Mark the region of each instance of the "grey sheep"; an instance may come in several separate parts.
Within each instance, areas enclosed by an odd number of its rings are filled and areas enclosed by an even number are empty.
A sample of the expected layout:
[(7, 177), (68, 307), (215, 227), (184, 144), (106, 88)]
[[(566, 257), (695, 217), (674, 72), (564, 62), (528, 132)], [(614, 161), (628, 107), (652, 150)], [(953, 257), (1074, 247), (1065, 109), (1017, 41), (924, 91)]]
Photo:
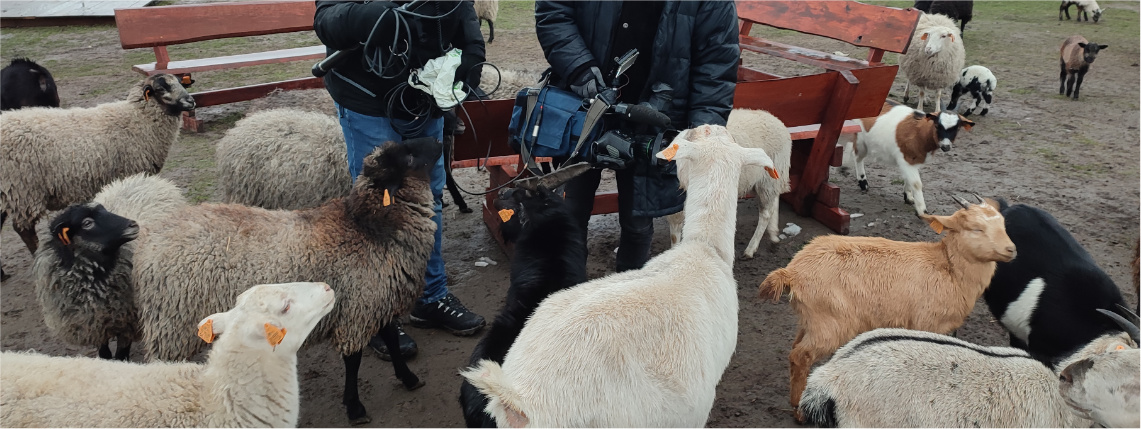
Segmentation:
[(254, 113), (241, 120), (218, 141), (216, 151), (216, 163), (219, 173), (218, 182), (223, 202), (255, 206), (270, 209), (285, 209), (290, 210), (315, 207), (330, 199), (348, 195), (352, 181), (348, 173), (345, 142), (338, 120), (326, 114), (289, 109), (274, 109)]
[(924, 112), (923, 105), (927, 90), (936, 91), (935, 108), (930, 111), (941, 111), (941, 99), (943, 91), (956, 83), (965, 62), (965, 49), (959, 29), (949, 17), (937, 14), (922, 14), (914, 32), (906, 54), (900, 57), (900, 71), (907, 78), (904, 93), (904, 103), (909, 101), (910, 86), (915, 85), (919, 89), (917, 109)]
[(140, 172), (157, 173), (163, 167), (169, 148), (178, 138), (182, 121), (181, 113), (195, 108), (195, 102), (174, 76), (164, 74), (147, 77), (129, 91), (125, 100), (87, 108), (24, 108), (0, 115), (0, 161), (5, 167), (0, 172), (0, 226), (12, 215), (13, 227), (33, 255), (38, 246), (35, 228), (37, 220), (50, 210), (61, 210), (69, 205), (89, 201), (100, 188), (114, 180)]
[[(398, 349), (396, 331), (388, 322), (408, 311), (422, 292), (427, 261), (434, 242), (433, 199), (426, 170), (441, 156), (441, 144), (433, 138), (384, 143), (364, 159), (362, 173), (347, 197), (330, 200), (317, 208), (295, 211), (272, 210), (231, 204), (205, 204), (189, 207), (161, 220), (137, 241), (133, 272), (147, 358), (173, 361), (192, 357), (204, 347), (193, 335), (197, 317), (228, 308), (245, 285), (297, 281), (321, 281), (329, 283), (341, 296), (331, 313), (312, 333), (313, 341), (329, 340), (346, 361), (345, 405), (354, 424), (370, 421), (356, 391), (357, 373), (364, 346), (383, 324), (382, 336), (390, 350)], [(398, 376), (409, 390), (423, 385), (396, 353), (392, 360)]]
[(489, 36), (486, 43), (490, 44), (494, 42), (494, 23), (497, 18), (499, 4), (499, 0), (474, 0), (474, 9), (479, 20), (488, 22), (489, 30)]

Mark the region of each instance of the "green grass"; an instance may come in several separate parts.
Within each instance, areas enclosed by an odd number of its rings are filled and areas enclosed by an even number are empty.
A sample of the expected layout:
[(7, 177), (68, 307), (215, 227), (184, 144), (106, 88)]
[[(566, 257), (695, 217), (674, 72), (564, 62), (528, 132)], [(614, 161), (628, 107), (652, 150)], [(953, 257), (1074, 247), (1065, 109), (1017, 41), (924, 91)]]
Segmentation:
[(185, 177), (185, 182), (186, 195), (189, 201), (195, 204), (211, 200), (216, 186), (216, 179), (214, 149), (213, 141), (218, 137), (212, 133), (198, 134), (183, 132), (168, 158), (163, 168), (164, 175), (171, 174)]
[(534, 17), (534, 1), (524, 1), (508, 0), (499, 2), (499, 9), (496, 22), (496, 29), (510, 30), (523, 29), (534, 29), (535, 24)]

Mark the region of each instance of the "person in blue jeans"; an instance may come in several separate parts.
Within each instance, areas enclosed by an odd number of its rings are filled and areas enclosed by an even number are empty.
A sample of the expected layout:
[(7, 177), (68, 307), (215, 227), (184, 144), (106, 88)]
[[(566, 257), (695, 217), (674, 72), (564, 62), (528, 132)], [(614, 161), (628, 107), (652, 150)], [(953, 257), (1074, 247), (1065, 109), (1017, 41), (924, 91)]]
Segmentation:
[[(456, 82), (463, 81), (473, 87), (479, 86), (479, 63), (484, 61), (485, 50), (478, 19), (470, 1), (383, 1), (363, 2), (317, 1), (313, 29), (330, 54), (339, 50), (351, 51), (324, 78), (325, 85), (336, 105), (337, 115), (345, 137), (349, 172), (355, 180), (361, 171), (364, 157), (386, 141), (398, 142), (419, 137), (443, 138), (443, 112), (433, 97), (408, 85), (410, 71), (421, 68), (429, 60), (440, 57), (451, 48), (461, 49), (461, 63), (456, 72)], [(441, 328), (459, 336), (473, 335), (485, 325), (485, 318), (468, 310), (449, 290), (442, 252), (442, 196), (446, 179), (442, 155), (429, 175), (435, 203), (433, 220), (437, 223), (434, 246), (427, 265), (424, 293), (411, 312), (411, 325), (426, 328)], [(398, 325), (401, 353), (407, 359), (418, 353), (416, 343)], [(391, 360), (387, 348), (378, 336), (368, 343), (385, 360)]]

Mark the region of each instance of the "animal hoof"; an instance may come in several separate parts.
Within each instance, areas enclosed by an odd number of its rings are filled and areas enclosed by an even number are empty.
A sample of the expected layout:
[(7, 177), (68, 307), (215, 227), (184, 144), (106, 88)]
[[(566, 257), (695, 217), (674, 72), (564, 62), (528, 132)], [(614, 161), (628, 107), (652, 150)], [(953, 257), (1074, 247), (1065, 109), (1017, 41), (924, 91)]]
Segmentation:
[(413, 380), (409, 382), (404, 382), (403, 384), (408, 391), (412, 391), (418, 389), (426, 385), (425, 381), (418, 379)]
[(862, 180), (858, 180), (858, 184), (860, 188), (863, 192), (867, 192), (869, 188), (868, 183), (866, 179)]
[(462, 213), (472, 213), (473, 211), (472, 209), (467, 206), (465, 205), (459, 207), (459, 211)]
[(807, 423), (806, 419), (799, 409), (798, 409), (794, 411), (794, 418), (797, 423), (803, 425)]
[(11, 276), (11, 275), (5, 272), (0, 271), (0, 281), (4, 281), (8, 280)]
[(350, 418), (350, 425), (357, 426), (367, 424), (371, 422), (371, 417), (366, 414), (366, 415), (359, 417), (355, 418)]
[(980, 116), (986, 116), (989, 110), (990, 109), (984, 109), (980, 112)]
[(361, 425), (370, 423), (371, 419), (366, 410), (360, 403), (355, 405), (347, 406), (348, 410), (348, 417), (351, 425)]
[(743, 260), (750, 260), (754, 258), (754, 254), (749, 252), (747, 252), (743, 254), (740, 259)]

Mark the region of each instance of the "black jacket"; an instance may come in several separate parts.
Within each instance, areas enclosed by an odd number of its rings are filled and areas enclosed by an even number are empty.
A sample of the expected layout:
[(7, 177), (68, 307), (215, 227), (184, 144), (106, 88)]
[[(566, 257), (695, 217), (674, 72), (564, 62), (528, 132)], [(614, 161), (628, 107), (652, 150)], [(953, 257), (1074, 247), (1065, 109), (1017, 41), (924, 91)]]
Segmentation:
[[(684, 129), (706, 124), (725, 125), (731, 110), (740, 56), (736, 9), (733, 1), (671, 1), (666, 1), (657, 29), (652, 52), (639, 54), (638, 61), (652, 61), (648, 83), (662, 82), (672, 86), (672, 102), (666, 112), (674, 128)], [(589, 66), (597, 64), (602, 71), (608, 69), (613, 57), (624, 53), (610, 52), (611, 36), (617, 26), (622, 7), (621, 1), (540, 1), (535, 6), (536, 32), (546, 58), (553, 70), (552, 83), (566, 88), (570, 79)], [(634, 165), (634, 215), (656, 217), (681, 211), (685, 195), (680, 192), (674, 162), (663, 168), (645, 162)]]
[[(388, 117), (391, 109), (392, 116), (402, 118), (412, 117), (400, 105), (425, 107), (425, 103), (430, 103), (433, 117), (439, 116), (440, 112), (424, 92), (409, 87), (404, 93), (404, 100), (390, 100), (390, 91), (400, 84), (407, 82), (410, 70), (422, 67), (428, 60), (441, 56), (451, 46), (462, 50), (462, 63), (456, 73), (457, 81), (463, 80), (476, 87), (480, 79), (479, 68), (474, 66), (484, 61), (485, 48), (479, 22), (471, 2), (464, 0), (424, 1), (412, 11), (419, 14), (433, 16), (448, 14), (443, 19), (425, 19), (406, 15), (412, 41), (410, 45), (408, 66), (391, 78), (382, 78), (367, 69), (362, 48), (351, 54), (338, 64), (324, 79), (326, 87), (333, 99), (342, 106), (361, 114)], [(385, 11), (410, 2), (403, 0), (394, 2), (386, 1), (363, 2), (317, 1), (314, 19), (314, 31), (330, 53), (359, 46), (367, 41), (375, 25), (376, 31), (370, 46), (383, 46), (386, 52), (393, 41), (395, 14), (390, 11), (378, 26), (377, 21)], [(370, 95), (343, 78), (348, 78), (374, 94)]]

